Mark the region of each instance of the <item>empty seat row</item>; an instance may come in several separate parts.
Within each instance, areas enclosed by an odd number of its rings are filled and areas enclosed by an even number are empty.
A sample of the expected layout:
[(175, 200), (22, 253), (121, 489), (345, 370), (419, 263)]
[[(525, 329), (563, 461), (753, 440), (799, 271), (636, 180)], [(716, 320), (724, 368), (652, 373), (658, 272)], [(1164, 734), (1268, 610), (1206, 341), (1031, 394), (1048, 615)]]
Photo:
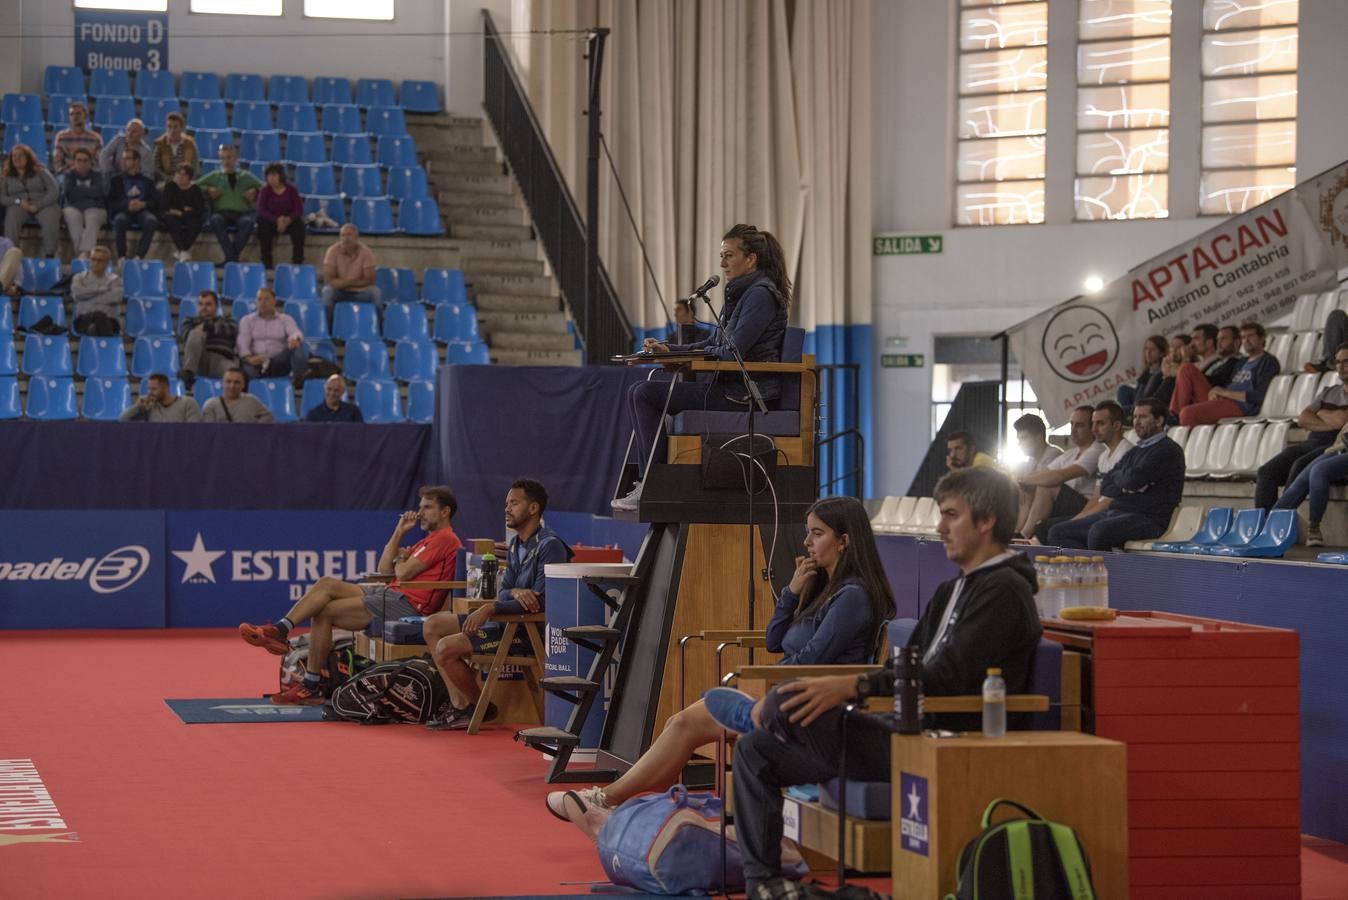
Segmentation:
[(934, 499), (930, 497), (905, 497), (886, 497), (879, 512), (872, 520), (873, 529), (879, 532), (913, 534), (935, 534), (939, 523), (939, 508)]
[[(1296, 510), (1275, 509), (1266, 514), (1264, 510), (1255, 508), (1237, 510), (1225, 507), (1210, 508), (1199, 523), (1197, 507), (1187, 507), (1191, 512), (1176, 516), (1166, 536), (1151, 543), (1149, 549), (1155, 552), (1224, 557), (1281, 558), (1295, 542), (1297, 535)], [(1194, 526), (1187, 537), (1182, 534), (1190, 522)], [(1170, 536), (1178, 530), (1181, 536)]]
[[(1290, 423), (1284, 421), (1268, 422), (1230, 422), (1217, 425), (1198, 425), (1181, 434), (1185, 453), (1186, 477), (1192, 479), (1252, 479), (1260, 467), (1284, 448)], [(1181, 429), (1171, 429), (1172, 440)]]
[[(25, 338), (21, 372), (26, 375), (49, 377), (70, 377), (77, 373), (89, 377), (119, 376), (127, 374), (125, 349), (121, 337), (107, 338), (81, 337), (79, 347), (79, 369), (75, 367), (68, 338), (63, 335), (52, 336), (31, 334)], [(175, 373), (180, 369), (177, 343), (171, 336), (144, 336), (135, 339), (129, 373), (142, 378), (154, 372)], [(18, 375), (17, 353), (11, 336), (0, 334), (0, 376)]]
[(1290, 328), (1294, 333), (1322, 329), (1330, 313), (1337, 308), (1348, 312), (1348, 289), (1337, 288), (1316, 294), (1312, 293), (1298, 295), (1297, 300), (1292, 310)]
[(1320, 373), (1281, 374), (1271, 379), (1259, 415), (1244, 418), (1244, 422), (1294, 420), (1307, 407), (1321, 390), (1339, 382), (1339, 376), (1334, 372)]
[(314, 195), (329, 196), (340, 194), (346, 197), (374, 197), (387, 196), (391, 199), (430, 199), (430, 194), (426, 172), (419, 164), (390, 168), (386, 185), (382, 176), (381, 166), (376, 164), (349, 164), (340, 166), (340, 176), (334, 166), (327, 163), (295, 164), (293, 178), (297, 190), (304, 196)]

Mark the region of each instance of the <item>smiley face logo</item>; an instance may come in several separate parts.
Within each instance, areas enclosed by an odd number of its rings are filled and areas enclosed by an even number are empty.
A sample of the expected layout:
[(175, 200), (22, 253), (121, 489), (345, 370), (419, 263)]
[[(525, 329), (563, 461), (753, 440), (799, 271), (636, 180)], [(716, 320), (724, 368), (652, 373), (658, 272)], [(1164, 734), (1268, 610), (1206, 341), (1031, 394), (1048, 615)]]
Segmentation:
[(1049, 321), (1043, 334), (1042, 347), (1046, 359), (1055, 374), (1066, 380), (1077, 383), (1089, 382), (1108, 371), (1117, 358), (1119, 350), (1118, 336), (1110, 319), (1101, 311), (1093, 307), (1073, 305), (1058, 311)]

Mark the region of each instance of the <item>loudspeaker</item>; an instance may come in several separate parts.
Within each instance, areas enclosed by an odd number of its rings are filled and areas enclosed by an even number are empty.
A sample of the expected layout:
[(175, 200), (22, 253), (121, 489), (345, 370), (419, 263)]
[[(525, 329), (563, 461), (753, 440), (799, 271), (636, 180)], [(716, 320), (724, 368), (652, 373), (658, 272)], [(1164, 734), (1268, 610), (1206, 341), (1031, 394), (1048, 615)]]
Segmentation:
[(701, 455), (701, 482), (704, 489), (760, 492), (765, 489), (769, 480), (775, 480), (777, 451), (771, 437), (763, 434), (747, 434), (731, 435), (703, 435)]

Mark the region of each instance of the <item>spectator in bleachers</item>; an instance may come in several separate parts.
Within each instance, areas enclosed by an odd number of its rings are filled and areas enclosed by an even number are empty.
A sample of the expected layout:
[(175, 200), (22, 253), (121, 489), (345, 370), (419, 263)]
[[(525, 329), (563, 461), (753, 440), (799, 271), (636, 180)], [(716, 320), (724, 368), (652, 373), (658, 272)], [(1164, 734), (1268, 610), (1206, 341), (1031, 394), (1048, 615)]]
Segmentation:
[(1046, 425), (1042, 417), (1032, 413), (1026, 413), (1018, 418), (1013, 424), (1018, 446), (1025, 458), (1023, 462), (1017, 467), (1016, 476), (1038, 472), (1042, 470), (1062, 453), (1061, 449), (1048, 442)]
[[(209, 221), (210, 226), (217, 238), (226, 262), (237, 262), (252, 235), (255, 225), (255, 205), (258, 191), (262, 183), (248, 171), (237, 169), (238, 149), (231, 145), (222, 145), (219, 149), (220, 168), (203, 176), (198, 182), (212, 202), (213, 208)], [(231, 240), (230, 231), (235, 234)]]
[(1269, 384), (1280, 370), (1280, 362), (1265, 351), (1266, 331), (1260, 323), (1248, 322), (1241, 325), (1240, 333), (1246, 356), (1236, 371), (1227, 387), (1216, 387), (1209, 384), (1202, 374), (1195, 371), (1190, 373), (1191, 392), (1185, 397), (1190, 401), (1179, 410), (1180, 425), (1216, 424), (1222, 418), (1258, 415)]
[(1296, 424), (1307, 431), (1307, 440), (1286, 447), (1258, 469), (1255, 492), (1255, 507), (1267, 510), (1274, 508), (1278, 490), (1282, 485), (1294, 482), (1304, 469), (1317, 459), (1335, 439), (1341, 429), (1348, 424), (1348, 390), (1344, 387), (1348, 379), (1348, 342), (1339, 346), (1335, 355), (1335, 363), (1341, 379), (1339, 383), (1323, 388), (1308, 406), (1300, 412)]
[(1309, 373), (1333, 371), (1336, 367), (1335, 358), (1338, 348), (1348, 341), (1348, 313), (1341, 309), (1334, 309), (1329, 313), (1324, 324), (1323, 337), (1324, 355), (1321, 360), (1308, 362), (1304, 366), (1304, 371)]
[(123, 287), (122, 280), (110, 264), (110, 253), (106, 247), (96, 246), (90, 254), (88, 270), (77, 273), (71, 280), (70, 292), (74, 305), (72, 319), (75, 333), (103, 336), (113, 336), (121, 333), (120, 316), (123, 298)]
[(1076, 407), (1070, 418), (1070, 447), (1039, 470), (1023, 474), (1018, 479), (1021, 490), (1021, 508), (1017, 531), (1020, 537), (1027, 539), (1037, 538), (1040, 543), (1045, 542), (1048, 528), (1081, 512), (1095, 491), (1099, 456), (1106, 448), (1095, 440), (1092, 427), (1093, 407), (1087, 405)]
[(7, 237), (0, 235), (0, 292), (7, 294), (17, 292), (18, 288), (17, 282), (21, 272), (23, 255), (19, 247)]
[(107, 223), (107, 200), (108, 186), (101, 172), (94, 168), (91, 151), (81, 147), (73, 151), (73, 164), (60, 176), (62, 213), (76, 256), (88, 259), (98, 241), (100, 229)]
[(218, 378), (237, 364), (236, 345), (239, 325), (233, 318), (218, 316), (218, 297), (214, 291), (204, 289), (197, 297), (197, 314), (180, 322), (180, 337), (183, 341), (182, 366), (179, 376), (190, 388), (197, 377)]
[(245, 393), (246, 379), (242, 369), (234, 366), (224, 372), (222, 380), (222, 394), (207, 400), (202, 410), (201, 417), (203, 422), (232, 423), (275, 423), (275, 417), (271, 410), (254, 395)]
[[(1125, 437), (1126, 425), (1122, 408), (1115, 401), (1103, 401), (1096, 406), (1092, 416), (1092, 432), (1094, 437), (1104, 448), (1097, 462), (1097, 477), (1092, 495), (1083, 508), (1074, 518), (1081, 518), (1102, 511), (1107, 505), (1102, 497), (1100, 487), (1103, 479), (1135, 445)], [(1045, 537), (1040, 539), (1044, 543), (1050, 526), (1044, 529)]]
[(243, 317), (240, 323), (236, 346), (242, 369), (248, 378), (292, 376), (297, 387), (302, 386), (303, 376), (307, 366), (307, 355), (302, 333), (292, 316), (278, 312), (275, 294), (270, 288), (262, 287), (256, 293), (256, 311)]
[[(138, 150), (127, 148), (122, 155), (122, 171), (111, 179), (108, 195), (108, 208), (113, 228), (115, 248), (119, 259), (143, 259), (148, 252), (158, 227), (158, 220), (154, 213), (157, 195), (153, 179), (141, 172), (142, 157)], [(127, 257), (127, 230), (133, 227), (140, 230), (140, 238), (134, 253)]]
[(111, 178), (120, 171), (123, 154), (126, 149), (134, 149), (138, 151), (142, 160), (147, 161), (152, 158), (153, 148), (146, 138), (147, 134), (143, 122), (137, 118), (129, 120), (123, 130), (104, 146), (101, 154), (99, 167), (105, 178)]
[(1117, 391), (1117, 401), (1128, 415), (1134, 406), (1140, 400), (1157, 396), (1162, 392), (1163, 374), (1160, 367), (1170, 348), (1164, 337), (1160, 335), (1151, 335), (1144, 340), (1142, 359), (1142, 372), (1135, 384), (1121, 385)]
[(991, 456), (979, 450), (973, 435), (965, 431), (951, 432), (946, 441), (946, 462), (948, 471), (952, 472), (963, 468), (989, 466), (996, 467), (996, 460)]
[(194, 170), (190, 164), (183, 164), (178, 167), (173, 178), (164, 185), (161, 197), (161, 213), (176, 248), (176, 259), (184, 262), (192, 260), (191, 250), (204, 225), (207, 204), (204, 192), (193, 180)]
[(51, 158), (53, 174), (59, 176), (74, 165), (76, 151), (83, 149), (89, 153), (91, 162), (96, 161), (103, 147), (102, 136), (96, 131), (86, 127), (88, 112), (84, 103), (79, 101), (71, 101), (67, 109), (69, 126), (55, 133)]
[(1104, 551), (1123, 546), (1127, 541), (1153, 539), (1164, 533), (1183, 493), (1185, 466), (1184, 451), (1164, 433), (1167, 407), (1156, 398), (1138, 401), (1134, 409), (1133, 426), (1140, 440), (1102, 480), (1100, 490), (1102, 511), (1059, 523), (1048, 531), (1048, 543), (1063, 547)]
[(185, 125), (185, 118), (179, 112), (169, 112), (165, 119), (165, 133), (155, 140), (153, 147), (153, 173), (157, 183), (161, 186), (174, 179), (180, 166), (187, 165), (194, 174), (201, 164), (197, 145), (192, 137), (184, 133)]
[(322, 298), (331, 322), (336, 302), (358, 302), (373, 303), (382, 315), (383, 299), (379, 290), (374, 284), (377, 260), (372, 250), (359, 239), (359, 232), (355, 225), (348, 223), (341, 226), (338, 241), (329, 247), (324, 256), (323, 267), (324, 287), (322, 291)]
[(5, 208), (4, 235), (17, 245), (23, 225), (30, 221), (36, 221), (41, 231), (41, 256), (55, 257), (58, 244), (61, 215), (59, 203), (59, 188), (53, 174), (40, 163), (32, 150), (25, 144), (17, 143), (6, 157), (0, 182), (0, 204)]
[(674, 305), (674, 323), (670, 330), (669, 342), (677, 344), (686, 344), (709, 339), (712, 334), (712, 329), (697, 320), (694, 313), (693, 302), (687, 299), (677, 299)]
[(1211, 388), (1225, 388), (1230, 384), (1243, 361), (1238, 355), (1239, 332), (1230, 326), (1220, 329), (1214, 324), (1206, 323), (1195, 326), (1191, 345), (1195, 350), (1197, 359), (1179, 365), (1176, 370), (1174, 388), (1170, 401), (1170, 409), (1174, 422), (1185, 407), (1206, 398)]
[(1190, 334), (1178, 333), (1169, 338), (1169, 346), (1171, 351), (1177, 358), (1190, 363), (1194, 357), (1194, 349), (1192, 345), (1192, 338)]
[(1303, 542), (1306, 547), (1318, 547), (1324, 544), (1321, 523), (1328, 506), (1330, 485), (1348, 482), (1348, 434), (1348, 424), (1338, 432), (1334, 442), (1305, 467), (1289, 485), (1277, 502), (1274, 508), (1295, 510), (1308, 497), (1308, 528)]
[(323, 401), (307, 411), (305, 415), (305, 421), (315, 423), (359, 423), (363, 422), (363, 416), (358, 406), (345, 400), (346, 384), (342, 374), (332, 374), (325, 380)]
[(170, 390), (168, 375), (161, 373), (153, 373), (148, 376), (148, 389), (138, 400), (120, 414), (119, 420), (124, 422), (137, 421), (160, 422), (200, 422), (201, 413), (194, 399), (189, 396), (175, 397)]
[(257, 232), (261, 258), (266, 270), (274, 269), (273, 246), (279, 234), (288, 234), (291, 242), (291, 263), (299, 266), (304, 262), (305, 230), (303, 201), (297, 188), (287, 180), (285, 166), (275, 161), (267, 165), (264, 175), (265, 184), (259, 191), (257, 199)]

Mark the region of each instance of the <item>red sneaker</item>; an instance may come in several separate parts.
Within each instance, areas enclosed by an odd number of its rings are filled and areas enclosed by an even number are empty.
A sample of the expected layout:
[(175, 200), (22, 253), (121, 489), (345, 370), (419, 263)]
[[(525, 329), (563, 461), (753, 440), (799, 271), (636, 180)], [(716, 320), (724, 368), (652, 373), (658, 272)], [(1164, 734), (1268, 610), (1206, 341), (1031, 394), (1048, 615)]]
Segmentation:
[(242, 638), (249, 644), (261, 647), (275, 655), (285, 655), (290, 649), (289, 644), (281, 638), (279, 631), (274, 624), (254, 625), (242, 622), (239, 626), (239, 632)]
[(309, 688), (302, 682), (298, 682), (280, 692), (270, 695), (270, 703), (283, 706), (306, 705), (322, 705), (327, 701), (321, 687)]

